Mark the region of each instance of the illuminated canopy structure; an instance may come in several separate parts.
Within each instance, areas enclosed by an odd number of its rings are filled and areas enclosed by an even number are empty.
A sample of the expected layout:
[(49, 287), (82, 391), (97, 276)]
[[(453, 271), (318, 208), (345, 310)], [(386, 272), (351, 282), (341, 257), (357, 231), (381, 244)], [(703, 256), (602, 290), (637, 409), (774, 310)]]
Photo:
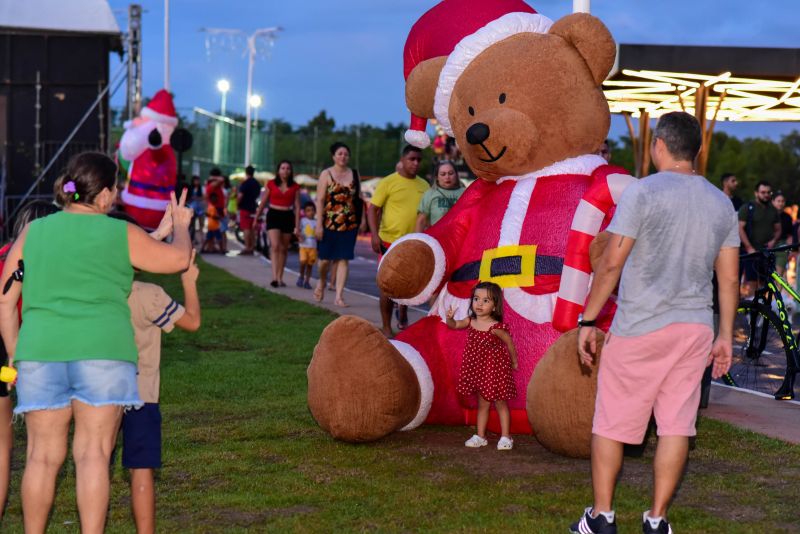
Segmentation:
[[(800, 49), (642, 45), (624, 45), (619, 45), (615, 67), (602, 85), (612, 113), (619, 113), (625, 116), (633, 144), (637, 177), (648, 173), (650, 162), (651, 132), (648, 120), (672, 111), (685, 111), (697, 116), (703, 130), (704, 142), (697, 163), (698, 173), (705, 174), (711, 137), (717, 120), (738, 121), (800, 121)], [(633, 119), (639, 119), (639, 130), (636, 136)]]

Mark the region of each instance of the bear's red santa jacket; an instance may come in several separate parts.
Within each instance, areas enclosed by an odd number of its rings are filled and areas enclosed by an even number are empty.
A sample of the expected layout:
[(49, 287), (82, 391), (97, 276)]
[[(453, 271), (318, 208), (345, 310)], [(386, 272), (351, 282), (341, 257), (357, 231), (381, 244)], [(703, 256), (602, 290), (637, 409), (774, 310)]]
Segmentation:
[[(409, 234), (394, 243), (417, 239), (431, 247), (436, 261), (434, 275), (424, 290), (413, 298), (397, 301), (403, 304), (421, 304), (440, 291), (430, 315), (398, 335), (392, 343), (415, 369), (423, 396), (417, 416), (405, 429), (413, 428), (424, 422), (436, 424), (471, 424), (474, 420), (475, 399), (460, 398), (455, 390), (467, 331), (450, 330), (444, 322), (448, 306), (457, 309), (455, 319), (466, 318), (472, 288), (478, 280), (493, 281), (504, 289), (504, 322), (508, 324), (519, 356), (519, 369), (514, 373), (518, 398), (508, 402), (512, 413), (512, 433), (530, 432), (524, 396), (534, 368), (545, 352), (562, 333), (575, 327), (578, 313), (582, 310), (590, 283), (589, 246), (592, 240), (610, 221), (616, 203), (625, 187), (634, 180), (624, 169), (608, 165), (600, 156), (588, 155), (562, 161), (529, 175), (503, 178), (494, 184), (480, 179), (471, 185), (448, 214), (423, 234)], [(605, 327), (612, 316), (608, 312)]]

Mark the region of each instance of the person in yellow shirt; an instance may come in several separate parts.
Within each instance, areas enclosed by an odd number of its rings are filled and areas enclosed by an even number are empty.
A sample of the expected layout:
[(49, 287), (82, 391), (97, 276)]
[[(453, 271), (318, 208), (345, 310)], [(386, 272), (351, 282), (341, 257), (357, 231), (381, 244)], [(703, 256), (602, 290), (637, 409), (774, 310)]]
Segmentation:
[[(409, 145), (403, 149), (401, 159), (396, 172), (382, 179), (379, 183), (371, 199), (367, 214), (371, 235), (372, 249), (379, 254), (384, 254), (394, 241), (407, 234), (414, 232), (417, 215), (417, 208), (423, 195), (430, 187), (427, 181), (416, 175), (423, 155), (419, 148)], [(391, 316), (394, 304), (388, 297), (381, 295), (380, 300), (383, 333), (390, 338), (393, 334), (391, 327)], [(402, 330), (407, 326), (407, 307), (398, 306), (398, 328)]]

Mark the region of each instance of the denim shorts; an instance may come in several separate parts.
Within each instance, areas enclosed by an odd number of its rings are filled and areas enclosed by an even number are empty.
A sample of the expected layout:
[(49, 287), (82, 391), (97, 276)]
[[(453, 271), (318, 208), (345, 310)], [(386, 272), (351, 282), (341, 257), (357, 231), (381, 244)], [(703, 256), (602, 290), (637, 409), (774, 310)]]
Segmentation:
[(115, 360), (82, 360), (69, 362), (46, 362), (24, 361), (15, 362), (18, 373), (16, 386), (17, 396), (17, 405), (14, 410), (15, 415), (36, 410), (58, 409), (70, 406), (72, 400), (77, 400), (92, 406), (116, 405), (137, 407), (143, 404), (138, 394), (136, 364), (127, 361)]

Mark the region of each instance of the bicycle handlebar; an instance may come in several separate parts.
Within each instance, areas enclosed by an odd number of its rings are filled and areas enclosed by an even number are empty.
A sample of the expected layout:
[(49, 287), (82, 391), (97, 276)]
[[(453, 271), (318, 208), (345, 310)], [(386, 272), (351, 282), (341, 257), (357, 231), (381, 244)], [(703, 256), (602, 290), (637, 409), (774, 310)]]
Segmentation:
[(752, 253), (740, 254), (740, 259), (768, 258), (771, 255), (776, 253), (788, 251), (792, 250), (797, 251), (800, 247), (800, 243), (789, 245), (784, 245), (770, 249), (763, 249)]

